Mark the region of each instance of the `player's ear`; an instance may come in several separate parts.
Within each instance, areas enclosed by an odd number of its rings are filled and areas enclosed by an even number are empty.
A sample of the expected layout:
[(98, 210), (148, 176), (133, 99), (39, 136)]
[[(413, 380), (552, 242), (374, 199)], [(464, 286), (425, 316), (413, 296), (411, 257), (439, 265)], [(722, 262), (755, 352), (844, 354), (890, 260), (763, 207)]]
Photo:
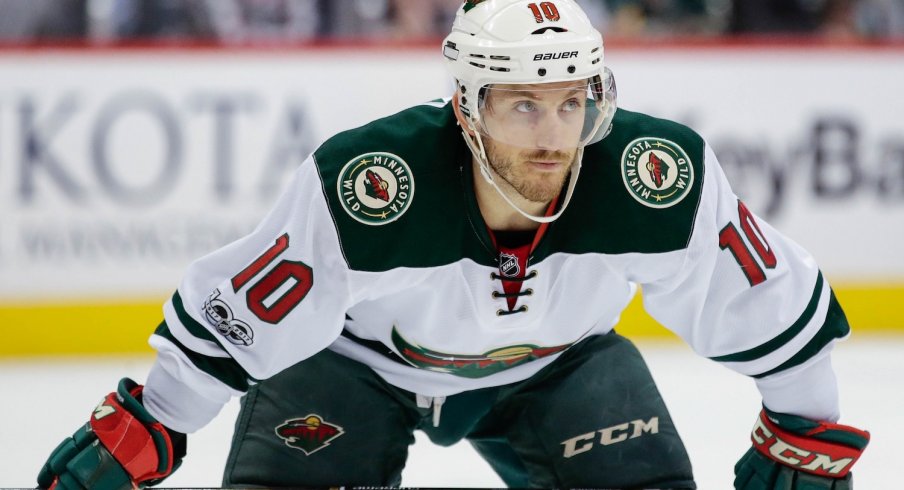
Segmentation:
[(457, 89), (452, 98), (453, 111), (455, 115), (457, 121), (460, 127), (469, 135), (473, 135), (474, 131), (470, 127), (467, 120), (461, 111), (460, 105), (460, 101), (461, 95), (460, 89)]

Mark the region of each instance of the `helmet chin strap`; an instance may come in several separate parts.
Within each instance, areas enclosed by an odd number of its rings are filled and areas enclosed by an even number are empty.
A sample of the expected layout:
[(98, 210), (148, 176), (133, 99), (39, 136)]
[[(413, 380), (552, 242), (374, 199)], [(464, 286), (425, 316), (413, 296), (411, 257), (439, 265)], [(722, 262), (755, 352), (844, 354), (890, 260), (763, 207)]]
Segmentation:
[(549, 223), (560, 217), (567, 207), (570, 201), (579, 175), (584, 149), (583, 147), (578, 148), (572, 163), (570, 171), (571, 175), (566, 191), (564, 200), (559, 211), (555, 214), (550, 216), (536, 216), (523, 210), (515, 204), (497, 184), (492, 174), (483, 142), (480, 134), (469, 121), (469, 126), (474, 135), (473, 138), (463, 129), (462, 134), (471, 152), (478, 161), (481, 175), (513, 209), (526, 218), (538, 223)]

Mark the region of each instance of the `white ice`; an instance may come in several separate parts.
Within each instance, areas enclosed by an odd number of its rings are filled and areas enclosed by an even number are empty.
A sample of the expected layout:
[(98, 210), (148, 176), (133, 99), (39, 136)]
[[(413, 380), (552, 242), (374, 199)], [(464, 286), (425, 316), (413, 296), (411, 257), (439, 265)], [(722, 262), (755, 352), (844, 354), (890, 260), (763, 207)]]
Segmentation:
[[(35, 476), (49, 453), (61, 440), (86, 421), (95, 404), (125, 375), (143, 381), (152, 360), (146, 356), (121, 358), (0, 360), (0, 386), (3, 396), (0, 406), (0, 488), (35, 486)], [(662, 341), (639, 341), (643, 352), (687, 446), (700, 490), (731, 489), (734, 463), (749, 445), (749, 432), (759, 409), (759, 398), (752, 381), (692, 353), (684, 344)], [(897, 489), (904, 486), (900, 465), (904, 447), (904, 336), (859, 336), (838, 345), (833, 356), (841, 393), (842, 422), (872, 431), (872, 443), (854, 470), (857, 490)], [(501, 481), (465, 442), (446, 449), (431, 445), (420, 432), (403, 475), (403, 485), (425, 487), (502, 487)], [(217, 487), (228, 450), (237, 404), (233, 402), (208, 426), (189, 438), (189, 453), (182, 468), (163, 484), (167, 487)]]

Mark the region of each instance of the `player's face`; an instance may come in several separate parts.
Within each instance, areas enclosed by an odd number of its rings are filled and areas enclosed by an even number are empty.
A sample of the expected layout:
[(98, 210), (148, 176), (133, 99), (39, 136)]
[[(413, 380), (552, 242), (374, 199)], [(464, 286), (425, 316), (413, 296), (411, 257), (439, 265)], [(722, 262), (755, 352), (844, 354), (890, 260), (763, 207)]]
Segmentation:
[(490, 167), (521, 196), (532, 202), (549, 202), (558, 195), (568, 174), (580, 142), (586, 108), (586, 84), (579, 82), (562, 82), (560, 83), (524, 85), (497, 85), (488, 90), (485, 107), (481, 113), (487, 136), (484, 140)]

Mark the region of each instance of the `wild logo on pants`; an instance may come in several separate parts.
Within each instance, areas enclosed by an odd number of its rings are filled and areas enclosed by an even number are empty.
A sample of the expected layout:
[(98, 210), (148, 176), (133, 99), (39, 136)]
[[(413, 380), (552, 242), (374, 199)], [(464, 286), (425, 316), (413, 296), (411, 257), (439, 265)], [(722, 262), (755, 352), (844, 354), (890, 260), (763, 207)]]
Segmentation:
[(275, 428), (276, 434), (289, 446), (303, 451), (307, 456), (329, 445), (331, 441), (345, 433), (342, 427), (324, 421), (322, 417), (315, 414), (310, 414), (304, 417), (287, 420), (282, 424)]

